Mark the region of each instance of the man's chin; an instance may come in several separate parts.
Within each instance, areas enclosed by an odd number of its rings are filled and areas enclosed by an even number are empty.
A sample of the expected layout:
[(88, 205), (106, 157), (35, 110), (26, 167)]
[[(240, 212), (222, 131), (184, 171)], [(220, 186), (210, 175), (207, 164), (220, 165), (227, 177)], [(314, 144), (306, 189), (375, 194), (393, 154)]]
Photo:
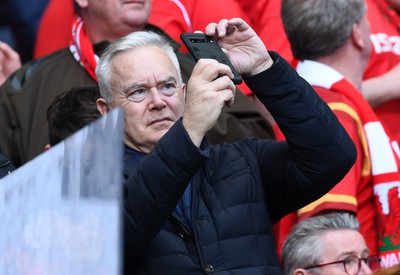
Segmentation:
[(145, 7), (140, 5), (132, 4), (127, 4), (123, 6), (124, 10), (120, 12), (124, 13), (123, 14), (121, 18), (123, 20), (124, 24), (126, 24), (130, 26), (134, 26), (136, 28), (140, 26), (144, 26), (148, 23), (148, 19), (150, 15), (150, 11)]
[(161, 131), (167, 131), (172, 127), (173, 123), (172, 121), (168, 120), (162, 120), (164, 121), (159, 121), (154, 123), (150, 126), (152, 130), (156, 132)]
[(162, 122), (157, 122), (153, 124), (147, 129), (148, 133), (147, 137), (153, 137), (154, 140), (158, 138), (159, 139), (166, 134), (173, 124), (173, 122), (169, 121), (160, 121)]
[(166, 134), (168, 132), (169, 128), (164, 128), (166, 129), (161, 129), (156, 132), (155, 135), (156, 136), (158, 136), (160, 138)]
[(157, 127), (157, 128), (152, 130), (152, 132), (148, 134), (149, 138), (151, 136), (153, 140), (157, 140), (157, 141), (163, 136), (167, 133), (170, 127)]

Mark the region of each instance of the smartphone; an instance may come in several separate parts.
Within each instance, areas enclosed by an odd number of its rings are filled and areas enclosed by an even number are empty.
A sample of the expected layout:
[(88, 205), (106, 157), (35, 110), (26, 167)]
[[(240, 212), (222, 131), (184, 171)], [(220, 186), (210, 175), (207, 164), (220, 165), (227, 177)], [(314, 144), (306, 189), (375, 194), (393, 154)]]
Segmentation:
[(217, 43), (213, 38), (202, 33), (181, 33), (180, 37), (182, 41), (189, 51), (191, 55), (192, 55), (196, 62), (202, 58), (209, 58), (214, 59), (224, 64), (228, 65), (234, 74), (234, 78), (232, 79), (233, 83), (238, 84), (242, 83), (242, 79), (240, 75), (236, 70), (229, 60), (226, 54), (222, 50)]

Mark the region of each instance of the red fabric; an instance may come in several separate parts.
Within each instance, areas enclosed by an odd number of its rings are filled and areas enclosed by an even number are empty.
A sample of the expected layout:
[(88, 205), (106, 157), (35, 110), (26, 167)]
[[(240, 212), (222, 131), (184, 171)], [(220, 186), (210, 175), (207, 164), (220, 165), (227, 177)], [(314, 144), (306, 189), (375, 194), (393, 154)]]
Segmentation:
[(283, 218), (277, 223), (273, 225), (274, 236), (275, 236), (276, 247), (279, 259), (282, 266), (282, 259), (281, 250), (286, 239), (294, 225), (298, 222), (298, 218), (297, 213), (291, 213)]
[[(169, 34), (176, 41), (181, 42), (180, 38), (180, 34), (184, 32), (193, 32), (198, 30), (204, 32), (206, 26), (211, 22), (218, 22), (222, 19), (226, 18), (227, 19), (238, 17), (243, 19), (251, 25), (250, 19), (235, 0), (197, 0), (153, 0), (151, 14), (148, 22), (161, 28)], [(253, 94), (244, 82), (238, 86), (243, 93), (247, 95)], [(185, 46), (181, 43), (182, 46), (181, 51), (188, 52)], [(184, 17), (186, 13), (187, 18)]]
[[(243, 18), (246, 22), (250, 22), (250, 20), (235, 0), (171, 0), (153, 0), (151, 14), (148, 22), (161, 28), (165, 31), (175, 40), (179, 42), (181, 41), (179, 36), (183, 32), (193, 32), (197, 30), (204, 32), (206, 26), (211, 22), (218, 22), (222, 19), (227, 18), (239, 17)], [(187, 14), (189, 21), (184, 18), (185, 10)], [(182, 46), (182, 51), (188, 52), (186, 48)]]
[[(156, 25), (164, 30), (175, 40), (179, 42), (181, 41), (179, 37), (180, 33), (185, 32), (193, 32), (196, 30), (204, 31), (206, 25), (211, 22), (217, 22), (223, 18), (227, 18), (240, 17), (250, 23), (250, 20), (238, 4), (233, 0), (222, 0), (218, 1), (208, 0), (197, 1), (189, 0), (153, 0), (149, 23)], [(73, 1), (65, 0), (51, 0), (45, 12), (40, 24), (34, 52), (34, 59), (43, 56), (60, 49), (68, 46), (71, 38), (71, 26), (76, 15), (74, 10)], [(182, 11), (176, 3), (181, 3), (186, 11), (190, 19), (191, 27), (189, 27), (183, 15)], [(249, 88), (243, 83), (238, 86), (244, 94), (248, 95), (252, 94)], [(187, 50), (183, 45), (181, 51), (187, 52)]]
[[(375, 221), (375, 206), (373, 192), (373, 187), (370, 174), (362, 176), (362, 168), (366, 160), (366, 157), (358, 133), (357, 124), (353, 117), (342, 111), (334, 111), (339, 120), (344, 127), (356, 146), (358, 154), (356, 162), (349, 172), (330, 192), (319, 200), (315, 208), (309, 211), (294, 213), (283, 219), (273, 227), (277, 241), (277, 250), (279, 254), (283, 244), (292, 227), (300, 220), (312, 216), (331, 210), (349, 211), (355, 213), (360, 223), (360, 232), (365, 238), (371, 254), (377, 255), (378, 250), (377, 233), (377, 227)], [(313, 87), (322, 99), (327, 103), (334, 102), (342, 102), (358, 112), (358, 108), (344, 96), (332, 91), (319, 87)], [(345, 201), (335, 200), (337, 195), (345, 195), (354, 200), (356, 204), (346, 200)], [(284, 140), (284, 137), (277, 126), (274, 127), (276, 135), (280, 140)]]
[(74, 57), (90, 76), (97, 82), (97, 77), (95, 73), (98, 58), (94, 52), (93, 46), (89, 38), (86, 34), (84, 27), (83, 20), (78, 16), (77, 16), (72, 28), (72, 37), (70, 43), (70, 50)]
[[(400, 63), (400, 32), (399, 27), (400, 17), (393, 11), (389, 9), (385, 0), (367, 0), (368, 10), (367, 16), (371, 27), (371, 40), (373, 43), (373, 49), (364, 75), (364, 79), (367, 79), (384, 74), (395, 66)], [(382, 104), (375, 108), (374, 109), (379, 118), (389, 129), (395, 139), (400, 143), (400, 99), (396, 99)]]
[(67, 47), (71, 38), (71, 28), (76, 14), (75, 13), (73, 2), (72, 0), (50, 0), (50, 1), (44, 13), (38, 28), (33, 57), (38, 58), (46, 55), (63, 48)]
[[(183, 0), (177, 0), (176, 2), (181, 2), (186, 9), (191, 21), (193, 28), (189, 28), (179, 6), (173, 1), (167, 0), (153, 0), (149, 22), (160, 27), (164, 30), (174, 39), (179, 42), (180, 40), (179, 35), (183, 32), (192, 32), (196, 30), (204, 31), (205, 26), (212, 21), (217, 22), (223, 18), (241, 17), (249, 23), (250, 20), (237, 3), (233, 0), (214, 1), (210, 0), (195, 1)], [(44, 14), (39, 27), (35, 50), (35, 57), (39, 57), (47, 54), (67, 46), (71, 38), (70, 31), (70, 27), (74, 19), (76, 14), (74, 10), (73, 1), (67, 0), (51, 0)], [(188, 52), (185, 48), (181, 50)]]
[[(346, 210), (355, 213), (360, 223), (360, 233), (364, 236), (371, 254), (378, 255), (378, 236), (377, 227), (375, 221), (375, 208), (372, 179), (370, 174), (364, 175), (362, 173), (363, 166), (367, 160), (367, 158), (364, 152), (363, 145), (358, 132), (357, 123), (350, 115), (342, 111), (334, 111), (340, 121), (356, 145), (358, 156), (355, 164), (349, 172), (340, 183), (335, 186), (328, 194), (347, 195), (354, 198), (357, 204), (355, 205), (348, 203), (338, 202), (322, 199), (321, 204), (326, 203), (320, 211), (333, 210)], [(343, 102), (358, 113), (361, 111), (350, 101), (344, 96), (323, 88), (314, 87), (319, 95), (327, 102)], [(299, 217), (304, 218), (308, 215), (314, 215), (318, 213), (316, 212), (303, 213), (307, 215)]]
[[(297, 69), (300, 75), (311, 84), (322, 99), (327, 102), (345, 128), (357, 147), (358, 158), (355, 164), (348, 174), (327, 194), (320, 199), (301, 209), (297, 213), (299, 220), (325, 211), (340, 210), (355, 212), (360, 222), (360, 232), (364, 237), (372, 254), (378, 254), (381, 259), (381, 265), (386, 268), (394, 264), (393, 257), (397, 258), (400, 252), (400, 200), (399, 196), (400, 178), (400, 160), (398, 154), (398, 145), (381, 123), (375, 113), (359, 91), (336, 71), (320, 63), (311, 61), (305, 61), (298, 64)], [(286, 233), (291, 225), (285, 220), (285, 224), (276, 227), (278, 241), (285, 238), (278, 235)], [(318, 74), (324, 75), (322, 80)]]
[[(366, 132), (372, 165), (372, 184), (374, 189), (375, 211), (377, 219), (377, 226), (373, 227), (367, 231), (368, 235), (365, 238), (368, 244), (372, 236), (371, 230), (377, 229), (378, 233), (378, 254), (381, 259), (381, 266), (386, 267), (395, 264), (389, 260), (393, 255), (400, 253), (400, 244), (399, 240), (400, 232), (400, 217), (399, 208), (400, 204), (399, 193), (399, 187), (400, 173), (399, 175), (400, 160), (397, 154), (390, 145), (393, 141), (389, 132), (384, 130), (387, 139), (379, 144), (369, 141), (379, 132), (371, 133)], [(351, 90), (352, 87), (347, 81), (343, 80), (332, 85), (332, 90), (339, 92), (349, 99), (356, 106), (362, 122), (365, 128), (368, 125), (374, 126), (379, 120), (370, 106), (356, 89)], [(395, 159), (392, 164), (387, 154), (383, 159), (380, 155), (384, 153), (379, 150), (384, 150), (385, 142), (389, 145), (391, 152), (390, 156)], [(375, 169), (374, 161), (385, 162), (387, 172)], [(364, 218), (369, 213), (365, 212), (360, 218)], [(389, 213), (385, 213), (384, 208), (387, 207)], [(389, 168), (393, 163), (395, 168)], [(372, 128), (377, 131), (378, 127)], [(379, 189), (382, 187), (386, 189)]]
[[(181, 51), (188, 52), (181, 42), (180, 38), (180, 34), (186, 32), (193, 32), (191, 28), (187, 23), (185, 19), (184, 14), (177, 4), (171, 1), (167, 0), (154, 0), (152, 3), (151, 13), (149, 19), (149, 23), (153, 24), (159, 27), (165, 31), (175, 40), (182, 44)], [(188, 12), (185, 6), (184, 11)]]

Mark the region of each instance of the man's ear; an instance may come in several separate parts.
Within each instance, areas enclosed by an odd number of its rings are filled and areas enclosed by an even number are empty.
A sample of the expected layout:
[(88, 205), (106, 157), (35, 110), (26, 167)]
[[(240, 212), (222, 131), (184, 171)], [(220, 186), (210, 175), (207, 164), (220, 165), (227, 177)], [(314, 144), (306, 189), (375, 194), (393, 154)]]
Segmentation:
[(51, 147), (51, 145), (50, 144), (46, 144), (45, 147), (45, 151), (49, 150)]
[(89, 7), (88, 6), (88, 0), (74, 0), (77, 6), (82, 9), (85, 8)]
[(98, 99), (97, 99), (96, 103), (98, 111), (103, 115), (106, 115), (110, 110), (108, 105), (104, 98), (100, 98)]
[(358, 23), (356, 23), (353, 25), (351, 37), (354, 45), (358, 48), (363, 48), (365, 47), (362, 34), (362, 30), (360, 24)]
[(184, 83), (182, 83), (182, 91), (186, 102), (186, 84)]

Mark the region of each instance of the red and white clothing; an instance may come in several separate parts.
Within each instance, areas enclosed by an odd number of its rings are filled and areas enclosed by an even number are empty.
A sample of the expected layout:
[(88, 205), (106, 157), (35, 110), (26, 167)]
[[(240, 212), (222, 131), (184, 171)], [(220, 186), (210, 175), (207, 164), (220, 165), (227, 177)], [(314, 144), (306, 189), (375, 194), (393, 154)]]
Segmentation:
[(86, 71), (93, 79), (93, 80), (97, 82), (97, 77), (95, 73), (96, 66), (99, 59), (99, 56), (95, 54), (92, 43), (86, 33), (83, 20), (80, 16), (76, 16), (76, 18), (72, 28), (72, 36), (69, 48), (74, 58)]
[[(360, 223), (360, 233), (364, 236), (371, 254), (380, 255), (384, 265), (390, 265), (387, 254), (384, 250), (393, 251), (400, 250), (398, 246), (397, 233), (390, 236), (394, 231), (399, 232), (400, 218), (397, 214), (398, 205), (400, 201), (398, 191), (400, 181), (398, 149), (397, 143), (391, 138), (359, 91), (346, 80), (335, 70), (321, 63), (306, 60), (297, 64), (297, 72), (310, 83), (319, 95), (332, 109), (356, 145), (358, 156), (356, 163), (345, 177), (325, 196), (285, 218), (275, 226), (279, 252), (284, 240), (292, 227), (297, 221), (326, 211), (335, 210), (349, 211), (355, 213)], [(380, 237), (378, 234), (378, 229), (383, 232)], [(396, 227), (393, 232), (392, 223)]]
[[(385, 0), (366, 0), (368, 7), (367, 17), (370, 23), (371, 33), (370, 37), (372, 42), (373, 47), (369, 62), (364, 75), (364, 79), (368, 79), (386, 73), (400, 62), (400, 18), (395, 11), (389, 9), (388, 5)], [(396, 140), (400, 143), (400, 99), (396, 99), (382, 104), (373, 109), (380, 119), (389, 129)]]
[[(150, 23), (159, 27), (165, 31), (176, 41), (180, 41), (179, 35), (183, 32), (193, 32), (197, 30), (203, 31), (208, 23), (213, 22), (218, 22), (220, 19), (227, 18), (239, 17), (250, 23), (250, 20), (239, 4), (234, 0), (218, 0), (220, 1), (206, 0), (199, 1), (191, 0), (153, 0), (149, 22)], [(50, 0), (49, 4), (42, 18), (38, 32), (35, 49), (35, 58), (43, 56), (67, 46), (71, 38), (71, 24), (73, 24), (76, 13), (74, 8), (73, 1), (57, 0)], [(183, 51), (187, 52), (186, 48), (182, 47)]]
[[(251, 25), (250, 20), (240, 6), (235, 0), (160, 0), (153, 0), (149, 23), (150, 23), (159, 27), (169, 34), (175, 41), (180, 41), (180, 33), (193, 32), (199, 30), (204, 32), (207, 25), (212, 22), (219, 22), (222, 18), (230, 19), (235, 17), (239, 17), (243, 19)], [(244, 82), (238, 86), (243, 93), (247, 95), (253, 94)], [(181, 51), (188, 52), (185, 46), (182, 43)]]
[[(175, 41), (180, 41), (180, 34), (184, 32), (192, 32), (199, 30), (204, 32), (207, 25), (212, 22), (218, 22), (222, 19), (226, 18), (227, 19), (238, 17), (243, 18), (246, 22), (250, 22), (249, 18), (239, 5), (235, 0), (167, 0), (153, 0), (149, 22), (150, 23), (159, 27), (169, 34)], [(183, 45), (182, 50), (186, 52), (188, 51)]]

